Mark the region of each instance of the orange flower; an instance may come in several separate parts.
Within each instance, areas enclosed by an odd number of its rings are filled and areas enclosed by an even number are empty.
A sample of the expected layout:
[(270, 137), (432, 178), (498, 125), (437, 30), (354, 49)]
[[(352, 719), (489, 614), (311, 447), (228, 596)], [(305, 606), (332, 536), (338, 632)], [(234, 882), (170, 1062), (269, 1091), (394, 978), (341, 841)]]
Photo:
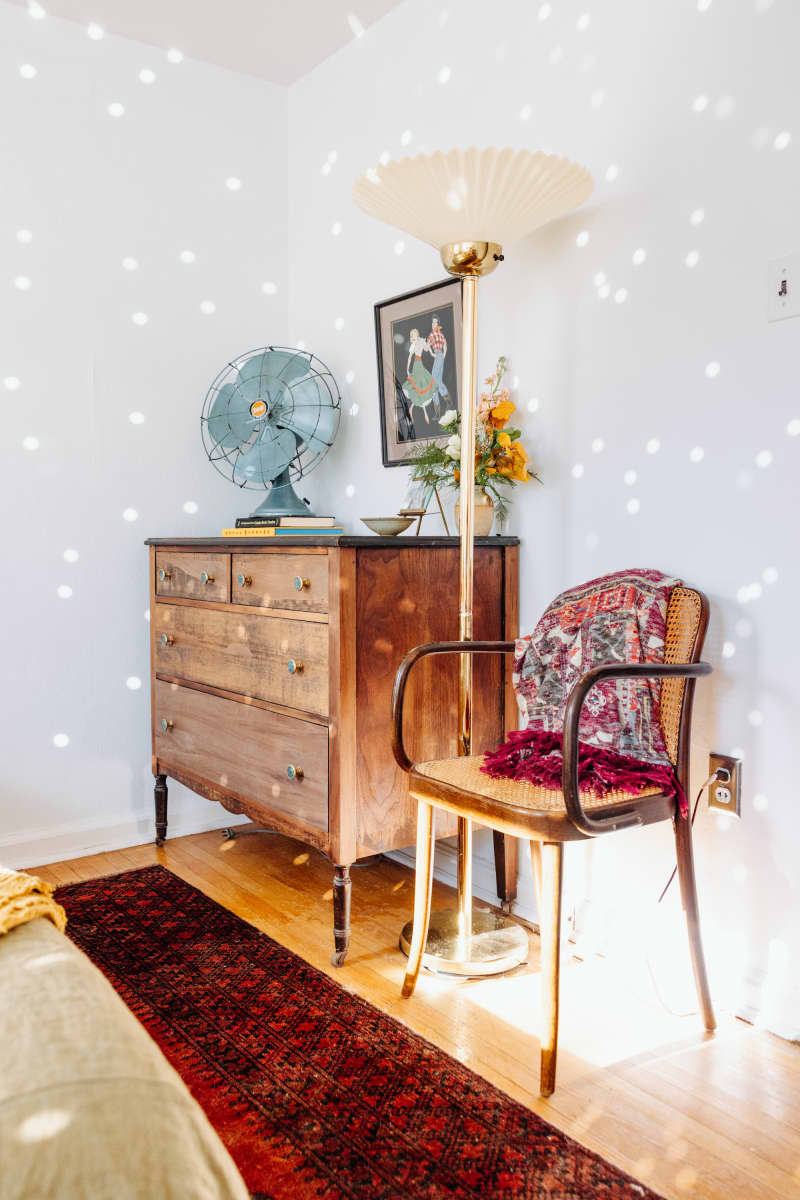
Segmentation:
[(515, 409), (515, 405), (509, 400), (504, 400), (492, 407), (489, 420), (492, 426), (496, 429), (501, 429)]
[(519, 481), (528, 481), (530, 478), (527, 467), (528, 459), (528, 455), (519, 443), (520, 442), (514, 442), (511, 447), (510, 454), (512, 459), (513, 469), (510, 477)]
[(510, 447), (512, 443), (510, 435), (505, 432), (500, 432), (497, 436), (497, 442), (501, 447), (506, 448)]

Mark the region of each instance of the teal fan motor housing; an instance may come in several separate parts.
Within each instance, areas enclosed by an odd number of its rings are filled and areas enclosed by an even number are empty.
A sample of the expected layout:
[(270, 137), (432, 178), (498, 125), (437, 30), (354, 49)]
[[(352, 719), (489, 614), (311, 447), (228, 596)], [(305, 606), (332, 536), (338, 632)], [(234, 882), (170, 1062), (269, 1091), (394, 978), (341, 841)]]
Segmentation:
[(208, 459), (223, 476), (242, 489), (269, 489), (265, 498), (251, 516), (314, 515), (306, 502), (299, 498), (292, 486), (313, 469), (330, 449), (339, 427), (341, 402), (340, 391), (330, 370), (313, 354), (290, 347), (267, 346), (246, 352), (229, 362), (215, 378), (206, 395), (201, 416), (202, 439)]

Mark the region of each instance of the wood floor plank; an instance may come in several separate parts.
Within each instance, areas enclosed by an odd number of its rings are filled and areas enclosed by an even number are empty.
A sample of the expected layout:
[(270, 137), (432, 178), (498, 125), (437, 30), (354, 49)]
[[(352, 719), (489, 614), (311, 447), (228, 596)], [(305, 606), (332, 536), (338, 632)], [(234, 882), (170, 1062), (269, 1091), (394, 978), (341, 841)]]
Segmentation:
[[(601, 961), (565, 961), (562, 971), (562, 1026), (557, 1089), (547, 1102), (538, 1097), (539, 950), (537, 936), (530, 935), (528, 961), (508, 977), (480, 981), (442, 980), (424, 974), (411, 1001), (399, 997), (405, 960), (397, 949), (397, 938), (412, 909), (413, 874), (389, 859), (353, 869), (353, 934), (350, 954), (343, 970), (330, 965), (332, 866), (321, 854), (283, 836), (247, 834), (226, 842), (218, 831), (168, 840), (164, 847), (141, 846), (40, 868), (43, 877), (60, 885), (159, 862), (348, 988), (399, 1020), (551, 1122), (671, 1200), (776, 1200), (800, 1196), (800, 1048), (722, 1014), (718, 1034), (709, 1039), (695, 1017), (674, 1017), (633, 994)], [(453, 906), (453, 890), (434, 883), (434, 908)]]

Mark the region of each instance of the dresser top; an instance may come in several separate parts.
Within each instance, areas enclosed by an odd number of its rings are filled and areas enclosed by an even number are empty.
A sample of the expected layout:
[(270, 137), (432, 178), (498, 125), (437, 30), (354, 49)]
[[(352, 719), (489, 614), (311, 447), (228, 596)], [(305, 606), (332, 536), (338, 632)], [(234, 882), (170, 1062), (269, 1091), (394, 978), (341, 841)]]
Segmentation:
[[(406, 534), (391, 537), (350, 535), (255, 537), (147, 538), (144, 545), (157, 547), (206, 548), (233, 550), (244, 548), (291, 546), (328, 546), (363, 549), (431, 547), (459, 547), (460, 539), (454, 536), (418, 536)], [(519, 537), (490, 536), (486, 537), (476, 537), (474, 543), (476, 547), (507, 547), (519, 545)]]

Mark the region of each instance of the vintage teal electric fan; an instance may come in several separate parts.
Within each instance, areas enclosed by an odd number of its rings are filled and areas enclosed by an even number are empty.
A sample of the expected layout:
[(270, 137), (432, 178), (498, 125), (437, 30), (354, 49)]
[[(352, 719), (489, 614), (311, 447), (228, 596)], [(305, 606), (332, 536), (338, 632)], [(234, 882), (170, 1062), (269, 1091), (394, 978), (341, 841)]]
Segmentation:
[(201, 415), (202, 440), (209, 460), (224, 477), (243, 489), (269, 489), (265, 498), (252, 515), (264, 516), (312, 515), (309, 505), (296, 494), (293, 485), (317, 465), (333, 443), (339, 425), (341, 396), (335, 379), (325, 364), (309, 352), (287, 347), (269, 346), (246, 352), (225, 365), (208, 390)]

